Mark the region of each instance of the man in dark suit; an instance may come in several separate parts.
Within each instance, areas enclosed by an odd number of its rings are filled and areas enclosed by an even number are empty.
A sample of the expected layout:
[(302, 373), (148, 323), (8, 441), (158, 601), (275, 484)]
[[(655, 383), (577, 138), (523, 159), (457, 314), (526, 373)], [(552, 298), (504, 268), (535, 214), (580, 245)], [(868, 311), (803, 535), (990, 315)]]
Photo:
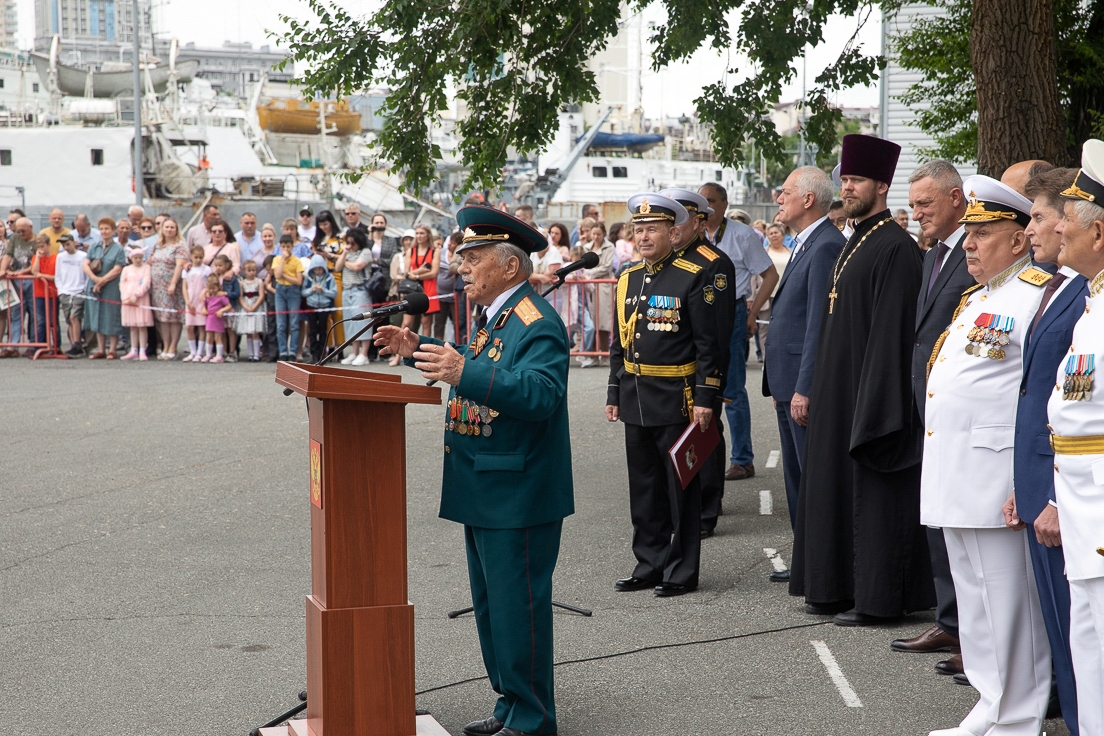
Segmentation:
[(1057, 368), (1069, 353), (1075, 324), (1084, 312), (1088, 290), (1086, 279), (1068, 267), (1057, 268), (1062, 237), (1053, 227), (1063, 216), (1064, 201), (1061, 194), (1073, 183), (1077, 169), (1055, 169), (1029, 179), (1024, 190), (1033, 201), (1031, 220), (1026, 229), (1036, 263), (1053, 274), (1046, 286), (1043, 299), (1025, 340), (1022, 377), (1016, 419), (1014, 454), (1015, 493), (1005, 506), (1006, 523), (1016, 530), (1030, 524), (1028, 543), (1043, 617), (1051, 649), (1054, 673), (1062, 714), (1072, 736), (1078, 736), (1076, 688), (1070, 650), (1070, 596), (1056, 502), (1053, 471), (1055, 461), (1048, 426), (1048, 402), (1053, 393)]
[[(773, 396), (778, 421), (787, 501), (792, 529), (796, 519), (798, 492), (804, 457), (805, 430), (822, 314), (834, 264), (847, 240), (826, 216), (833, 201), (834, 186), (827, 174), (814, 166), (797, 168), (783, 184), (778, 200), (780, 221), (797, 233), (791, 259), (783, 273), (771, 306), (770, 328), (764, 349), (764, 395)], [(771, 572), (770, 579), (774, 582), (788, 582), (789, 570)]]
[[(967, 270), (962, 242), (965, 238), (965, 229), (959, 222), (968, 207), (960, 175), (950, 162), (934, 160), (919, 166), (910, 177), (910, 206), (923, 234), (938, 242), (924, 255), (923, 280), (916, 309), (916, 332), (912, 365), (912, 383), (916, 407), (922, 423), (925, 411), (927, 365), (937, 340), (950, 322), (964, 290), (977, 283)], [(906, 652), (953, 652), (955, 656), (936, 665), (937, 672), (950, 675), (963, 672), (958, 643), (958, 615), (955, 591), (942, 530), (929, 528), (927, 534), (937, 597), (936, 624), (914, 638), (894, 640), (891, 645), (894, 650)]]

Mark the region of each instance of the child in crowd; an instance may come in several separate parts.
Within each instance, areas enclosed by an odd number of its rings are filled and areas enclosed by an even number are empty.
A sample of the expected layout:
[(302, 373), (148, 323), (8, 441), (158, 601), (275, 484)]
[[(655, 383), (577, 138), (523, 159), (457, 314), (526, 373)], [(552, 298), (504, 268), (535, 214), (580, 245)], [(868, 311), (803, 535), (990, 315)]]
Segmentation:
[(250, 362), (259, 362), (261, 358), (261, 335), (266, 331), (266, 322), (264, 309), (266, 292), (264, 283), (258, 276), (258, 270), (256, 262), (252, 260), (245, 260), (242, 265), (242, 276), (238, 278), (241, 291), (239, 311), (241, 312), (235, 320), (235, 327), (238, 334), (245, 337), (248, 348)]
[[(226, 327), (224, 315), (231, 310), (230, 302), (225, 292), (221, 291), (221, 283), (218, 274), (212, 273), (207, 278), (206, 288), (203, 293), (203, 301), (202, 312), (205, 316), (206, 352), (200, 362), (224, 363), (224, 342)], [(212, 357), (212, 351), (217, 354)]]
[[(57, 289), (55, 285), (55, 256), (50, 255), (51, 241), (47, 234), (41, 233), (35, 237), (35, 252), (31, 264), (31, 273), (33, 277), (34, 315), (37, 342), (46, 343), (48, 335), (51, 349), (59, 346), (59, 339), (57, 331)], [(46, 326), (49, 318), (52, 329), (48, 331)]]
[(327, 319), (330, 314), (326, 311), (320, 311), (333, 307), (337, 292), (336, 281), (329, 272), (324, 258), (317, 254), (311, 257), (309, 270), (301, 290), (308, 306), (315, 310), (309, 314), (310, 345), (312, 362), (316, 362), (321, 359), (325, 345)]
[[(593, 334), (594, 327), (589, 312), (586, 286), (567, 284), (562, 288), (567, 290), (565, 322), (568, 326), (569, 337), (572, 342), (572, 350), (582, 350), (584, 345), (590, 344), (585, 340)], [(584, 246), (578, 245), (570, 248), (568, 262), (574, 262), (582, 258), (587, 250)], [(585, 278), (583, 270), (579, 270), (570, 274), (564, 279), (568, 282)]]
[(296, 238), (286, 233), (280, 239), (281, 256), (274, 259), (272, 270), (276, 283), (277, 336), (278, 356), (280, 360), (290, 360), (294, 354), (299, 341), (299, 311), (302, 297), (300, 289), (303, 282), (303, 272), (300, 260), (292, 254)]
[(78, 249), (78, 243), (70, 233), (64, 233), (58, 238), (62, 248), (55, 258), (55, 282), (61, 314), (68, 328), (68, 336), (72, 346), (66, 354), (73, 358), (83, 354), (82, 333), (82, 323), (84, 307), (84, 301), (81, 297), (85, 290), (88, 278), (83, 269), (83, 261), (87, 260), (87, 252)]
[(149, 308), (150, 304), (151, 269), (149, 265), (144, 263), (146, 253), (140, 248), (133, 248), (128, 253), (130, 264), (123, 268), (120, 280), (120, 288), (122, 305), (121, 312), (121, 323), (130, 330), (130, 351), (121, 359), (147, 361), (148, 327), (154, 326), (153, 313)]
[(275, 362), (278, 358), (279, 353), (276, 341), (276, 322), (275, 275), (272, 270), (275, 259), (280, 256), (270, 255), (265, 258), (262, 265), (263, 283), (265, 288), (264, 305), (266, 313), (266, 327), (263, 346), (268, 362)]
[(190, 353), (182, 362), (199, 362), (203, 356), (203, 346), (205, 342), (205, 329), (206, 319), (202, 311), (204, 293), (208, 276), (212, 273), (211, 267), (204, 264), (205, 252), (203, 246), (193, 245), (189, 252), (191, 263), (184, 272), (183, 287), (186, 305), (185, 323)]
[[(233, 271), (233, 263), (229, 257), (223, 254), (218, 254), (212, 262), (213, 273), (220, 279), (220, 289), (227, 297), (231, 307), (230, 311), (238, 312), (241, 291), (238, 280)], [(233, 327), (233, 320), (228, 320), (225, 324), (226, 352), (225, 358), (226, 362), (233, 363), (237, 361), (238, 336)]]

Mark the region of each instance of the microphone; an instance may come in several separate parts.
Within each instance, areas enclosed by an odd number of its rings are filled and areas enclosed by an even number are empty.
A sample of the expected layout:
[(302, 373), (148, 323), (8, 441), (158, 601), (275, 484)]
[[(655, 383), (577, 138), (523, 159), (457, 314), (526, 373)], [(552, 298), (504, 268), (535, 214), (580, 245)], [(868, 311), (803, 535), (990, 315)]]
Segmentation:
[(428, 311), (430, 305), (428, 296), (422, 292), (413, 292), (402, 301), (377, 308), (350, 317), (345, 321), (358, 321), (403, 313), (414, 315), (420, 315)]
[(598, 254), (592, 251), (588, 251), (578, 260), (573, 262), (568, 265), (556, 270), (553, 274), (557, 279), (562, 281), (566, 275), (583, 268), (590, 269), (599, 266), (599, 258)]

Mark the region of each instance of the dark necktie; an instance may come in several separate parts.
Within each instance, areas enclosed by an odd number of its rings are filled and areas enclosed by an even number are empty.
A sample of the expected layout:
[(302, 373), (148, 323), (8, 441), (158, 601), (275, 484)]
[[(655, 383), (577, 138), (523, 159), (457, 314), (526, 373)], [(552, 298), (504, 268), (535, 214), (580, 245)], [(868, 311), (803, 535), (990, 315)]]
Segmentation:
[(936, 258), (929, 280), (926, 296), (929, 296), (939, 275), (941, 268), (946, 256), (950, 249), (943, 241), (938, 242)]
[(1029, 337), (1034, 334), (1035, 329), (1054, 294), (1066, 278), (1066, 275), (1059, 272), (1052, 277), (1046, 286), (1041, 303), (1033, 319), (1029, 333)]

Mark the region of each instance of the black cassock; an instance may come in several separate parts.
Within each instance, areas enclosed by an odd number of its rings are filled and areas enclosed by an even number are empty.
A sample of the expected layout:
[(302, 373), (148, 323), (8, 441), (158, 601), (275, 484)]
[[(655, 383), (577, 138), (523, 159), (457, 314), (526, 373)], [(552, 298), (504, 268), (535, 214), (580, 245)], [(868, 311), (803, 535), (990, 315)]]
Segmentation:
[(852, 253), (835, 284), (835, 301), (823, 313), (812, 390), (792, 561), (790, 593), (820, 604), (853, 601), (859, 613), (887, 617), (935, 606), (935, 596), (926, 537), (920, 522), (920, 466), (923, 444), (923, 425), (914, 407), (911, 380), (915, 306), (922, 279), (922, 257), (916, 243), (892, 220), (888, 209), (860, 222), (836, 264), (837, 271)]

